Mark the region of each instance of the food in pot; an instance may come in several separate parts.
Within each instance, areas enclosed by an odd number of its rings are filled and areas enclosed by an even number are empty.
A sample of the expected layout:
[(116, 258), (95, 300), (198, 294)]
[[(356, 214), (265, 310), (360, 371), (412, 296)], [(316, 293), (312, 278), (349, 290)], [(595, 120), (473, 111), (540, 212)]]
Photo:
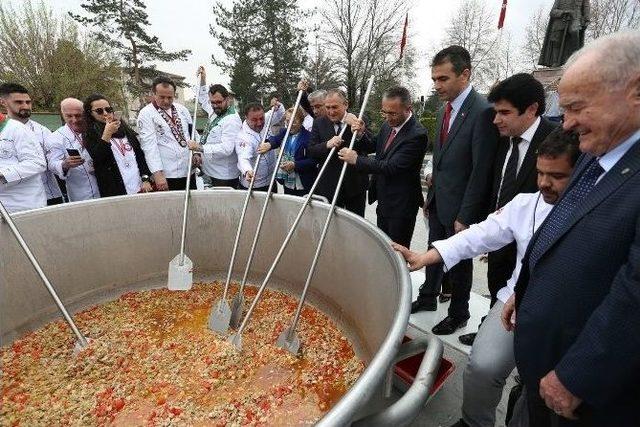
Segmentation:
[[(274, 345), (277, 337), (289, 324), (297, 304), (297, 299), (278, 291), (266, 290), (243, 335), (243, 351), (239, 352), (222, 337), (207, 329), (207, 319), (213, 302), (221, 297), (222, 286), (216, 282), (195, 284), (191, 291), (173, 292), (163, 289), (126, 293), (114, 301), (87, 309), (74, 316), (80, 329), (92, 340), (88, 348), (74, 356), (74, 338), (63, 320), (53, 322), (0, 349), (1, 383), (0, 426), (73, 425), (194, 425), (306, 425), (315, 423), (350, 388), (364, 369), (351, 344), (329, 317), (309, 304), (305, 304), (297, 332), (303, 344), (301, 357), (296, 357)], [(256, 288), (246, 287), (245, 300), (250, 303), (256, 292)], [(232, 298), (238, 286), (232, 285), (230, 294)]]

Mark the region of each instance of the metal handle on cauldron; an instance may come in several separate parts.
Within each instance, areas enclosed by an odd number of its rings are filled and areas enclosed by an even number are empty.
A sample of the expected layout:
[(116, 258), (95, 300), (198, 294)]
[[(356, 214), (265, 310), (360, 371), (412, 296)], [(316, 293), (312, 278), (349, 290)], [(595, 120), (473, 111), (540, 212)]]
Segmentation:
[(60, 311), (73, 332), (77, 339), (77, 345), (81, 348), (87, 347), (88, 342), (84, 335), (80, 332), (75, 323), (57, 294), (57, 293), (40, 266), (37, 260), (21, 235), (10, 215), (1, 202), (0, 203), (0, 213), (2, 217), (7, 223), (11, 231), (44, 284), (54, 301)]
[(427, 335), (402, 344), (397, 357), (392, 365), (391, 370), (397, 362), (425, 351), (425, 354), (413, 383), (404, 395), (393, 404), (379, 413), (370, 415), (353, 423), (353, 427), (381, 427), (392, 426), (396, 427), (407, 426), (414, 420), (429, 398), (429, 392), (437, 376), (443, 352), (443, 342), (434, 335)]
[[(231, 308), (227, 301), (227, 297), (240, 239), (241, 234), (248, 205), (252, 195), (255, 181), (255, 177), (263, 154), (258, 154), (253, 166), (254, 177), (250, 180), (248, 189), (245, 198), (235, 237), (232, 253), (229, 265), (224, 288), (222, 297), (218, 303), (212, 309), (209, 319), (209, 328), (217, 332), (222, 333), (226, 332), (229, 327), (232, 313)], [(261, 139), (260, 145), (265, 142), (268, 135), (272, 120), (276, 110), (277, 106), (274, 106), (268, 121), (266, 124), (264, 134)]]
[(312, 194), (311, 197), (313, 200), (325, 203), (329, 203), (328, 199), (326, 197), (314, 194)]
[(277, 174), (286, 146), (287, 140), (290, 134), (296, 112), (297, 112), (301, 102), (303, 91), (299, 90), (293, 109), (293, 113), (285, 132), (280, 148), (276, 162), (276, 166), (272, 174), (269, 184), (268, 190), (265, 198), (265, 202), (262, 208), (245, 268), (239, 289), (231, 304), (231, 316), (230, 323), (232, 327), (237, 327), (241, 317), (244, 304), (244, 297), (243, 293), (246, 283), (249, 271), (252, 263), (260, 233), (263, 223), (268, 205), (272, 195)]

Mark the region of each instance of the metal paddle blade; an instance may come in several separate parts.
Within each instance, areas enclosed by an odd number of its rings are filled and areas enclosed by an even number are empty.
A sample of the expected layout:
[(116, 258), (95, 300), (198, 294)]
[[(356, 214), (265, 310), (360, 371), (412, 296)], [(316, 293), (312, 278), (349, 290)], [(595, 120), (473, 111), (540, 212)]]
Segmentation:
[(210, 329), (218, 333), (222, 334), (226, 333), (229, 327), (231, 316), (231, 310), (228, 303), (222, 298), (214, 307), (211, 312), (209, 319), (208, 325)]
[(244, 304), (244, 296), (239, 292), (233, 299), (231, 305), (231, 312), (230, 325), (233, 329), (237, 329), (240, 326)]
[(242, 339), (241, 335), (236, 333), (236, 334), (231, 335), (228, 340), (228, 342), (232, 344), (238, 351), (242, 351)]
[[(300, 341), (295, 331), (290, 331), (290, 328), (286, 328), (280, 335), (277, 340), (276, 345), (281, 348), (285, 349), (297, 357), (299, 355), (300, 347)], [(291, 341), (286, 340), (291, 332)]]
[(179, 253), (177, 256), (173, 258), (169, 264), (167, 286), (169, 290), (190, 290), (193, 282), (193, 262), (184, 254), (184, 264), (180, 266), (181, 256)]

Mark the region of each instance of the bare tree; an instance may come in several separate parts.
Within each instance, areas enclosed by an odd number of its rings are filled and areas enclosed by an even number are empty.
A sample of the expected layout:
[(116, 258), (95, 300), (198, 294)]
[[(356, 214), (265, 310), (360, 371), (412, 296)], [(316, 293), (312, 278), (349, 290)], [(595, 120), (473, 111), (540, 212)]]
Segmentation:
[(591, 0), (590, 5), (590, 21), (587, 30), (587, 38), (593, 39), (627, 28), (634, 28), (636, 29), (640, 27), (640, 2), (637, 0)]
[(530, 17), (529, 21), (525, 29), (525, 39), (520, 51), (522, 62), (530, 69), (534, 70), (539, 68), (538, 62), (544, 41), (549, 14), (549, 9), (541, 5)]
[(398, 80), (401, 74), (398, 48), (408, 2), (401, 0), (329, 0), (319, 12), (324, 23), (322, 41), (324, 46), (338, 65), (338, 74), (342, 83), (346, 88), (348, 98), (351, 105), (359, 105), (362, 100), (366, 83), (370, 75), (393, 77)]
[(488, 88), (497, 78), (495, 66), (498, 61), (496, 48), (500, 42), (500, 35), (496, 25), (498, 17), (488, 9), (486, 2), (478, 0), (464, 0), (452, 17), (446, 30), (445, 44), (450, 45), (460, 45), (469, 51), (472, 63), (474, 84), (482, 88)]

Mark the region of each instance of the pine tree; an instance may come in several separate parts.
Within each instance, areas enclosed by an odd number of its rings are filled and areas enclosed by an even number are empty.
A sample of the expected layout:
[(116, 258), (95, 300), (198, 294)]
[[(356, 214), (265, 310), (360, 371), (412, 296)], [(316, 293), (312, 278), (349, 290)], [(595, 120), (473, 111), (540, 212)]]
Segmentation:
[(142, 97), (150, 88), (144, 84), (144, 77), (155, 75), (155, 66), (150, 62), (157, 61), (164, 61), (185, 60), (191, 52), (190, 50), (182, 50), (175, 52), (168, 52), (164, 50), (158, 37), (148, 34), (149, 21), (145, 3), (141, 0), (86, 0), (81, 6), (89, 16), (85, 16), (69, 13), (80, 24), (92, 27), (94, 38), (118, 51), (121, 57), (130, 77), (129, 90), (137, 96)]
[[(306, 60), (306, 48), (303, 31), (298, 25), (307, 15), (297, 6), (297, 0), (235, 0), (229, 9), (220, 1), (214, 7), (215, 25), (211, 25), (210, 32), (224, 51), (226, 58), (212, 58), (213, 63), (232, 76), (232, 89), (244, 99), (250, 100), (257, 94), (263, 96), (275, 91), (281, 94), (286, 102), (290, 104), (295, 96), (295, 88)], [(249, 81), (256, 84), (247, 85)]]

